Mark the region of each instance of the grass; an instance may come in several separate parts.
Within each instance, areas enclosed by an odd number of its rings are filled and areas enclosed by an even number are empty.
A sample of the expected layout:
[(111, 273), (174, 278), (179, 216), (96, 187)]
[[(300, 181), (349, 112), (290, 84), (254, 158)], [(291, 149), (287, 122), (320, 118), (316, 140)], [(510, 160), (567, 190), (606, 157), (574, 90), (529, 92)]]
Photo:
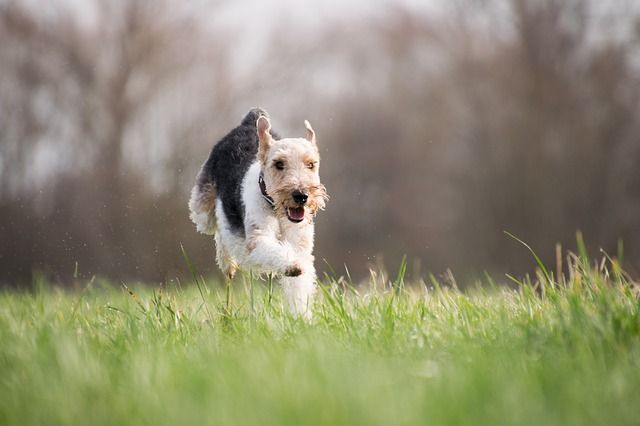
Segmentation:
[(0, 424), (90, 424), (94, 425), (151, 424), (368, 425), (437, 424), (610, 425), (639, 424), (640, 397), (640, 302), (635, 288), (614, 259), (595, 266), (574, 255), (566, 277), (556, 278), (544, 268), (536, 279), (517, 280), (517, 289), (491, 284), (463, 292), (432, 279), (427, 283), (405, 283), (403, 269), (393, 281), (372, 274), (371, 282), (356, 291), (348, 280), (324, 279), (314, 310), (314, 320), (307, 324), (290, 317), (282, 308), (279, 290), (249, 277), (237, 282), (228, 307), (224, 289), (208, 284), (194, 273), (196, 284), (152, 289), (143, 286), (119, 287), (97, 281), (90, 282), (80, 291), (64, 291), (41, 284), (36, 292), (0, 292)]

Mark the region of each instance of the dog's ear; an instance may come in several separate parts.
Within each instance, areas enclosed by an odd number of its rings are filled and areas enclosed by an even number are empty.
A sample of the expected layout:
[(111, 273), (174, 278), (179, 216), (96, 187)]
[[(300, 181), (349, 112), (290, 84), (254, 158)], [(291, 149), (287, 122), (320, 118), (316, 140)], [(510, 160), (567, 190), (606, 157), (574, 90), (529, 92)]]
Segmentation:
[(304, 122), (307, 133), (306, 138), (309, 141), (315, 144), (316, 142), (316, 140), (315, 133), (308, 120), (305, 120)]
[(270, 133), (271, 125), (269, 119), (265, 116), (260, 116), (256, 123), (257, 132), (259, 140), (259, 156), (260, 160), (264, 162), (269, 148), (272, 142), (272, 137)]

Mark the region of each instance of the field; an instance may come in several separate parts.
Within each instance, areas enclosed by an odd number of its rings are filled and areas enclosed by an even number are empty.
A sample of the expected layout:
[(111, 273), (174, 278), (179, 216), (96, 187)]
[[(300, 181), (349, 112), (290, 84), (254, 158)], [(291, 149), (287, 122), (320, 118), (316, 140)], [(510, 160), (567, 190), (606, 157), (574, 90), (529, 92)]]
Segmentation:
[(242, 425), (318, 424), (373, 425), (433, 424), (619, 425), (640, 423), (640, 308), (637, 290), (612, 259), (597, 265), (575, 256), (566, 277), (557, 280), (542, 264), (537, 278), (505, 286), (484, 277), (483, 286), (461, 292), (450, 281), (404, 282), (403, 269), (392, 279), (376, 276), (355, 290), (348, 280), (325, 277), (314, 308), (314, 319), (307, 324), (284, 313), (278, 287), (247, 277), (236, 282), (229, 303), (223, 288), (196, 275), (190, 284), (176, 282), (157, 287), (121, 285), (93, 280), (72, 291), (63, 291), (41, 281), (29, 292), (6, 291), (0, 294), (0, 425), (120, 425), (125, 424), (176, 425), (199, 424)]

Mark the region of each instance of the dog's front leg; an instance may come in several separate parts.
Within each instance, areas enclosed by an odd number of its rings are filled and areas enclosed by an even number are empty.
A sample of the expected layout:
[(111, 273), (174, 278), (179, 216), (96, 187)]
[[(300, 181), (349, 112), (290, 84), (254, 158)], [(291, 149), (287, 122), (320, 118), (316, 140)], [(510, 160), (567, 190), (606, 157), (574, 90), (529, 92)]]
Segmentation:
[(315, 281), (316, 275), (313, 263), (305, 263), (303, 267), (304, 272), (300, 275), (296, 277), (283, 277), (281, 281), (284, 295), (289, 310), (293, 315), (307, 319), (311, 319), (311, 307), (313, 298), (315, 291)]
[(247, 242), (248, 262), (258, 269), (269, 271), (274, 271), (289, 277), (296, 277), (303, 274), (305, 265), (301, 258), (300, 254), (295, 252), (293, 248), (289, 243), (280, 241), (274, 236), (265, 235), (256, 231), (247, 237)]

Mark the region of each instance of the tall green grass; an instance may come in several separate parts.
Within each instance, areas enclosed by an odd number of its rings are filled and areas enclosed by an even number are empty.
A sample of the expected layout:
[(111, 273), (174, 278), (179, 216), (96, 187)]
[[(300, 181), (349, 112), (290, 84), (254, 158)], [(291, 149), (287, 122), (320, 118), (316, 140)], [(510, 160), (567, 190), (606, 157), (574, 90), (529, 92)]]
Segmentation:
[(185, 424), (334, 425), (470, 424), (585, 425), (639, 424), (640, 420), (640, 306), (637, 289), (613, 258), (593, 265), (584, 254), (570, 257), (562, 275), (542, 268), (535, 278), (516, 279), (515, 288), (492, 284), (462, 292), (432, 276), (428, 283), (405, 283), (406, 261), (392, 280), (375, 273), (365, 286), (355, 286), (348, 278), (324, 277), (315, 305), (313, 321), (307, 323), (294, 319), (284, 311), (279, 289), (249, 276), (236, 280), (229, 303), (224, 289), (204, 280), (194, 271), (192, 284), (176, 282), (155, 288), (134, 285), (118, 286), (95, 279), (79, 291), (64, 291), (41, 283), (35, 291), (0, 293), (0, 424), (181, 425)]

